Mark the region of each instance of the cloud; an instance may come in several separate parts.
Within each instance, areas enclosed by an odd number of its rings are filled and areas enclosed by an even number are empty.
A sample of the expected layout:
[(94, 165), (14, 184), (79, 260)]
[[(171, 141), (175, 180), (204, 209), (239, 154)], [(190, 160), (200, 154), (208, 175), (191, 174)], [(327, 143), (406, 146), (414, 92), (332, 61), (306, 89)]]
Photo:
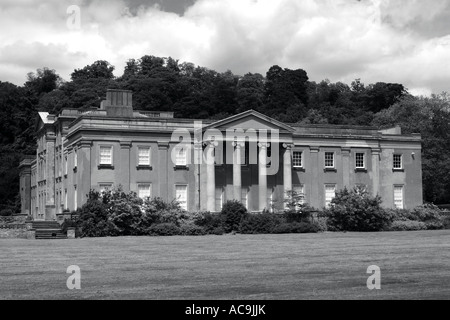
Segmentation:
[[(357, 77), (366, 83), (381, 81), (402, 83), (414, 92), (438, 92), (449, 89), (450, 77), (448, 59), (450, 51), (446, 14), (450, 9), (447, 0), (435, 0), (432, 5), (418, 0), (302, 0), (199, 0), (182, 3), (186, 10), (180, 15), (181, 3), (175, 8), (175, 2), (153, 1), (146, 5), (141, 0), (85, 1), (5, 1), (0, 6), (0, 28), (10, 32), (0, 34), (0, 79), (22, 84), (27, 72), (46, 66), (55, 69), (64, 79), (69, 79), (72, 71), (100, 59), (107, 60), (116, 66), (116, 75), (121, 75), (127, 60), (145, 55), (168, 56), (220, 71), (230, 69), (237, 74), (252, 72), (264, 73), (273, 65), (294, 69), (302, 68), (307, 71), (311, 80), (319, 81), (326, 78), (349, 83)], [(73, 3), (81, 8), (81, 30), (68, 30), (66, 8)]]

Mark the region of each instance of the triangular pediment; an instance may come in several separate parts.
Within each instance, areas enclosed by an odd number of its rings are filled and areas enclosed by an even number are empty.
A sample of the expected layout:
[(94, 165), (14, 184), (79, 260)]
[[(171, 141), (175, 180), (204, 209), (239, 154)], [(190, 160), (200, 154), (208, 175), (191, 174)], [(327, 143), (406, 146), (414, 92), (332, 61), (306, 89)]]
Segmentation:
[(269, 130), (277, 130), (285, 132), (294, 132), (295, 129), (281, 122), (253, 110), (250, 110), (237, 115), (235, 115), (230, 117), (213, 123), (203, 128), (206, 130), (209, 129), (227, 130), (228, 129), (240, 129), (247, 130), (249, 129), (260, 130), (264, 129)]

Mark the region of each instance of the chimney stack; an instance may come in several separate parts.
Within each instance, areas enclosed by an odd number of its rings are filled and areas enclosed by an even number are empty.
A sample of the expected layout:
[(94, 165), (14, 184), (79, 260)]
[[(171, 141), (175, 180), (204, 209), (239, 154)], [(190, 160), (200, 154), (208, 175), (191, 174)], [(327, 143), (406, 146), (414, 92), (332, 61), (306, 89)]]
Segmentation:
[(102, 101), (100, 108), (102, 110), (106, 110), (107, 116), (116, 117), (133, 117), (132, 98), (132, 91), (128, 90), (114, 89), (107, 89), (106, 100)]

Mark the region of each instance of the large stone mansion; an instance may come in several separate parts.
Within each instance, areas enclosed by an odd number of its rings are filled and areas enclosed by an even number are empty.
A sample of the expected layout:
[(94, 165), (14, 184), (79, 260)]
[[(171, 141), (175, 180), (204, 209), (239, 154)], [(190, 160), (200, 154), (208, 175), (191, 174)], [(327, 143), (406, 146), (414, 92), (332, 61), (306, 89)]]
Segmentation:
[(75, 210), (85, 203), (90, 189), (102, 190), (121, 185), (125, 191), (134, 191), (141, 197), (160, 197), (167, 201), (177, 199), (183, 208), (190, 211), (202, 210), (219, 211), (225, 201), (233, 199), (240, 201), (251, 211), (283, 208), (286, 191), (292, 190), (304, 195), (304, 201), (317, 208), (328, 206), (338, 190), (359, 185), (366, 186), (374, 195), (379, 194), (385, 207), (411, 208), (422, 205), (421, 135), (402, 135), (400, 128), (381, 130), (371, 127), (285, 124), (252, 110), (218, 121), (174, 118), (171, 112), (142, 111), (132, 110), (132, 92), (123, 90), (108, 90), (106, 97), (99, 108), (86, 110), (64, 109), (56, 115), (40, 112), (38, 118), (36, 155), (21, 161), (20, 188), (22, 212), (31, 215), (36, 220), (53, 220), (65, 210)]

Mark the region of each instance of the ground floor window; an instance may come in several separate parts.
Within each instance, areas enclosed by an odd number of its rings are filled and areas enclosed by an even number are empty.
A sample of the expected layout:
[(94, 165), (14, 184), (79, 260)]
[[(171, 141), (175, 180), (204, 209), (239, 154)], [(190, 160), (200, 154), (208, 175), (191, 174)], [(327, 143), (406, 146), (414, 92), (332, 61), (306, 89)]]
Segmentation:
[(179, 203), (181, 208), (185, 210), (187, 210), (188, 206), (187, 197), (187, 185), (177, 185), (175, 186), (176, 192), (176, 199)]
[(151, 197), (151, 184), (149, 183), (141, 183), (143, 184), (138, 184), (138, 197), (142, 199), (147, 199), (145, 198)]
[(402, 186), (394, 186), (394, 204), (397, 209), (404, 209), (404, 196), (403, 198), (404, 187)]
[(215, 208), (217, 212), (221, 211), (223, 206), (224, 195), (224, 191), (222, 187), (216, 187), (215, 196)]
[(293, 188), (294, 193), (298, 199), (298, 204), (300, 205), (304, 205), (306, 201), (305, 200), (305, 194), (304, 185), (302, 184), (298, 185), (294, 185)]
[(332, 200), (335, 198), (336, 186), (335, 184), (329, 184), (325, 185), (325, 207), (330, 207)]
[(112, 183), (100, 183), (99, 186), (99, 192), (102, 194), (104, 192), (112, 189)]
[(242, 187), (241, 192), (241, 203), (248, 209), (249, 209), (249, 205), (248, 200), (249, 189), (246, 187)]

